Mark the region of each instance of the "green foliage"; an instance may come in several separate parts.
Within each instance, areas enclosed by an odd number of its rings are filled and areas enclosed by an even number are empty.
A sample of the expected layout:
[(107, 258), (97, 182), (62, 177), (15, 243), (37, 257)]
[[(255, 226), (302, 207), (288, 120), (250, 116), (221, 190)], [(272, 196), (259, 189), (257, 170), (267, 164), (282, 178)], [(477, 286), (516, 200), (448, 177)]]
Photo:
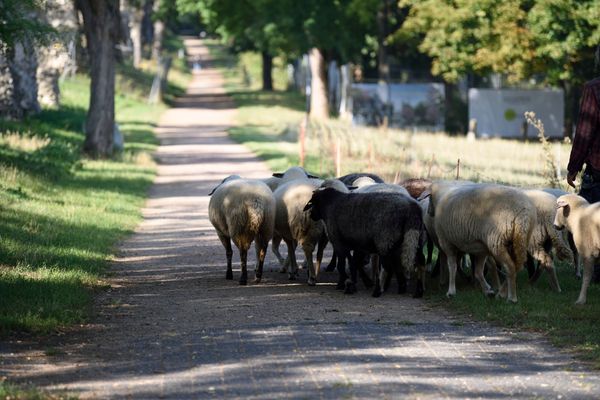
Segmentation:
[(52, 27), (35, 17), (35, 12), (39, 13), (43, 11), (43, 1), (39, 0), (4, 0), (0, 2), (0, 53), (11, 50), (17, 41), (27, 38), (37, 42), (46, 43), (56, 32)]
[(401, 6), (410, 8), (409, 15), (396, 37), (420, 40), (419, 49), (433, 59), (432, 72), (453, 83), (462, 75), (469, 73), (484, 75), (492, 72), (504, 74), (511, 81), (518, 81), (538, 73), (544, 74), (548, 83), (556, 84), (563, 80), (582, 80), (582, 71), (590, 79), (593, 47), (600, 42), (600, 6), (596, 0), (509, 0), (505, 1), (485, 0), (401, 0)]
[(79, 398), (73, 395), (57, 393), (56, 392), (52, 393), (43, 392), (36, 388), (32, 388), (22, 387), (4, 382), (0, 382), (0, 399), (9, 400), (75, 400)]

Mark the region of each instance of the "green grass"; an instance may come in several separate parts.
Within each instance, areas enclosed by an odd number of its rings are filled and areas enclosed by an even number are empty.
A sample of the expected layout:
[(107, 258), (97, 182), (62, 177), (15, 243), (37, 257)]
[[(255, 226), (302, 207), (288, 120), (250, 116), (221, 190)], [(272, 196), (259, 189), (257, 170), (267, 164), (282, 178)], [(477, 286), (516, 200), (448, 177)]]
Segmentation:
[[(308, 131), (306, 169), (323, 176), (335, 176), (335, 156), (334, 147), (339, 138), (342, 156), (342, 174), (358, 171), (376, 172), (389, 181), (411, 177), (429, 177), (433, 179), (455, 179), (457, 160), (460, 159), (460, 178), (488, 182), (498, 182), (519, 186), (543, 187), (547, 185), (544, 153), (541, 143), (494, 139), (471, 142), (465, 138), (425, 132), (415, 133), (389, 129), (352, 128), (346, 121), (334, 120), (324, 123), (312, 122)], [(563, 293), (558, 294), (551, 291), (545, 275), (532, 287), (528, 284), (526, 271), (520, 272), (517, 291), (519, 302), (515, 306), (502, 300), (488, 299), (472, 284), (462, 284), (455, 299), (445, 299), (446, 287), (440, 289), (437, 281), (429, 283), (426, 297), (429, 303), (444, 307), (482, 321), (489, 321), (500, 326), (542, 333), (555, 344), (576, 352), (581, 357), (600, 367), (600, 332), (597, 328), (600, 317), (600, 287), (593, 284), (588, 293), (588, 304), (582, 307), (573, 305), (580, 290), (580, 281), (575, 278), (572, 267), (561, 265), (557, 268)], [(237, 59), (215, 44), (211, 49), (227, 80), (226, 88), (238, 105), (237, 125), (228, 131), (232, 138), (245, 145), (266, 161), (272, 170), (281, 171), (298, 163), (298, 127), (304, 116), (304, 99), (295, 92), (261, 92), (256, 85), (247, 85), (240, 71), (247, 59)], [(553, 155), (559, 162), (564, 177), (570, 144), (553, 143)]]
[(428, 302), (447, 308), (474, 319), (488, 321), (503, 327), (540, 333), (545, 336), (555, 345), (575, 352), (577, 356), (592, 363), (595, 368), (600, 368), (600, 332), (597, 327), (600, 322), (600, 285), (591, 285), (588, 291), (588, 304), (579, 307), (574, 304), (578, 296), (581, 283), (575, 276), (572, 266), (560, 264), (557, 268), (558, 278), (562, 290), (559, 294), (551, 290), (546, 273), (533, 285), (529, 285), (526, 271), (521, 271), (518, 276), (517, 285), (518, 304), (511, 304), (501, 299), (490, 299), (485, 297), (476, 283), (457, 282), (457, 296), (448, 300), (445, 295), (448, 285), (440, 287), (438, 279), (432, 280), (428, 284), (425, 297)]
[(24, 388), (4, 382), (0, 382), (0, 399), (11, 400), (75, 400), (79, 397), (68, 394), (52, 393), (43, 392), (36, 388)]
[[(84, 322), (89, 316), (93, 292), (106, 286), (102, 278), (118, 242), (131, 232), (140, 220), (140, 210), (155, 174), (155, 166), (150, 154), (158, 145), (153, 130), (159, 116), (167, 107), (163, 104), (151, 106), (146, 101), (153, 75), (121, 64), (117, 81), (116, 117), (125, 140), (124, 152), (109, 160), (92, 160), (82, 157), (83, 129), (89, 98), (89, 78), (79, 75), (61, 83), (61, 106), (57, 109), (49, 109), (21, 122), (0, 120), (0, 294), (0, 336), (23, 331), (38, 334), (52, 332), (65, 326)], [(184, 80), (186, 71), (174, 65), (175, 74)]]

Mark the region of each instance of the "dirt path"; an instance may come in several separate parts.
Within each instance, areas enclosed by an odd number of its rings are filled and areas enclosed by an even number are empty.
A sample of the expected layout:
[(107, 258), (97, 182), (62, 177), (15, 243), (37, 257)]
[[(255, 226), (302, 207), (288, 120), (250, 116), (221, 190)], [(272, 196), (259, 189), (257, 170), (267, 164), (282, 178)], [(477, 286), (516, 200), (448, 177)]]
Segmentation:
[(204, 68), (195, 76), (186, 96), (163, 116), (158, 132), (162, 144), (158, 151), (159, 173), (144, 212), (144, 220), (132, 237), (123, 244), (113, 268), (112, 288), (98, 300), (98, 319), (75, 334), (53, 339), (48, 343), (13, 343), (1, 345), (1, 375), (18, 382), (30, 382), (45, 388), (78, 392), (82, 398), (149, 399), (252, 398), (257, 399), (290, 398), (590, 398), (600, 396), (600, 377), (533, 335), (517, 334), (452, 318), (442, 311), (428, 309), (427, 303), (391, 293), (373, 300), (364, 289), (350, 298), (334, 290), (335, 274), (322, 274), (319, 286), (310, 287), (303, 283), (291, 283), (275, 271), (275, 259), (269, 254), (266, 276), (260, 285), (239, 286), (236, 281), (225, 281), (225, 254), (207, 218), (208, 192), (225, 176), (236, 172), (247, 177), (268, 176), (268, 168), (243, 147), (231, 142), (225, 133), (235, 114), (230, 101), (223, 93), (221, 76), (210, 65), (206, 48), (197, 40), (187, 40), (190, 55), (201, 55)]

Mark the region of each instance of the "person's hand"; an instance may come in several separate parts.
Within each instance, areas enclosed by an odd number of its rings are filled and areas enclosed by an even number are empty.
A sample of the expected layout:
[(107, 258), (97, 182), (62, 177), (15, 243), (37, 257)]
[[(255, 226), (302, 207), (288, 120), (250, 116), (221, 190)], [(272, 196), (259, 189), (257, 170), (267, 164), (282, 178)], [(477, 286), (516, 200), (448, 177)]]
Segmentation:
[(574, 188), (575, 188), (575, 184), (574, 182), (577, 176), (577, 172), (569, 172), (566, 179), (568, 184), (569, 185)]

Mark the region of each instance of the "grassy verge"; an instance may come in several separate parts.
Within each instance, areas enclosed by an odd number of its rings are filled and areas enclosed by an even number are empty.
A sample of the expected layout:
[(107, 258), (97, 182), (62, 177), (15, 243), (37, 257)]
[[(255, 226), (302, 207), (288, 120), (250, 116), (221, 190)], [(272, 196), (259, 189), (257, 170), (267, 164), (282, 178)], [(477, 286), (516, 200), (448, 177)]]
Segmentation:
[[(155, 174), (155, 166), (150, 155), (158, 143), (152, 132), (159, 115), (167, 108), (162, 104), (152, 106), (145, 103), (153, 76), (150, 72), (137, 71), (127, 66), (120, 66), (116, 94), (116, 116), (125, 141), (124, 153), (110, 160), (92, 160), (82, 157), (80, 150), (84, 139), (83, 128), (89, 97), (89, 79), (82, 74), (61, 83), (61, 106), (57, 109), (48, 109), (37, 115), (20, 122), (0, 120), (0, 294), (0, 335), (21, 332), (37, 334), (52, 332), (63, 327), (83, 322), (88, 319), (93, 291), (105, 286), (101, 278), (118, 242), (131, 232), (140, 219), (140, 210)], [(175, 66), (174, 74), (185, 80), (185, 70)], [(170, 93), (184, 90), (172, 83)]]
[[(527, 143), (498, 139), (470, 142), (465, 138), (423, 132), (415, 133), (395, 130), (351, 129), (346, 122), (335, 120), (324, 124), (315, 123), (311, 124), (307, 141), (307, 169), (323, 176), (335, 176), (335, 142), (342, 144), (342, 174), (357, 171), (374, 172), (389, 180), (428, 175), (433, 179), (455, 179), (457, 171), (457, 160), (460, 159), (459, 175), (462, 179), (499, 182), (520, 186), (546, 186), (543, 145), (536, 142)], [(577, 308), (574, 303), (578, 296), (580, 281), (575, 278), (572, 266), (558, 265), (558, 276), (563, 292), (558, 294), (551, 291), (544, 276), (532, 287), (527, 282), (526, 272), (521, 272), (518, 283), (518, 305), (507, 304), (503, 301), (485, 298), (473, 284), (462, 284), (455, 299), (445, 299), (446, 286), (442, 290), (436, 281), (429, 284), (427, 298), (430, 303), (445, 307), (473, 318), (494, 323), (504, 327), (543, 333), (555, 344), (576, 352), (583, 358), (600, 368), (600, 331), (596, 328), (600, 315), (600, 287), (593, 284), (588, 293), (588, 305)], [(282, 170), (298, 163), (297, 130), (303, 117), (304, 101), (298, 93), (277, 91), (271, 93), (261, 92), (256, 84), (248, 85), (243, 78), (242, 67), (248, 58), (236, 59), (215, 45), (211, 48), (214, 56), (218, 58), (227, 81), (226, 87), (238, 106), (238, 125), (230, 130), (231, 137), (247, 146), (267, 162), (273, 170)], [(555, 159), (560, 162), (564, 176), (570, 145), (555, 143), (553, 147)]]

